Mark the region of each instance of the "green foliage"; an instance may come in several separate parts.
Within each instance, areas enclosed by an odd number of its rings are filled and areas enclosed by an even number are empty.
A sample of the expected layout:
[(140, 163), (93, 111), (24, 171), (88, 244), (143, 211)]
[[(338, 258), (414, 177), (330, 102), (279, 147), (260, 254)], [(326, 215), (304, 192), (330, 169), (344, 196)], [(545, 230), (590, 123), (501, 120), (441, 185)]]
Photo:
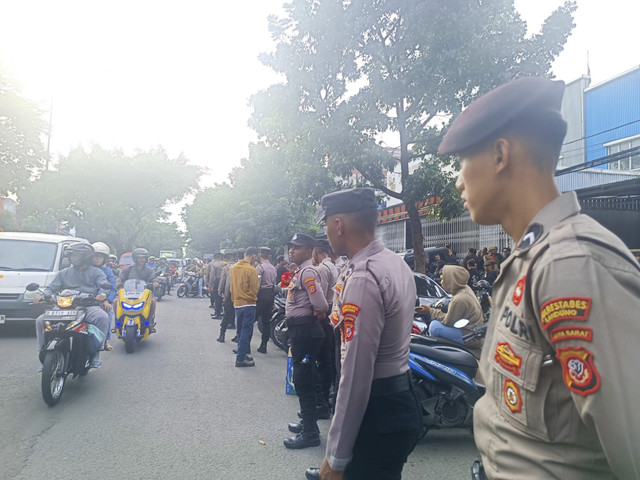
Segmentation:
[[(271, 19), (271, 32), (277, 43), (276, 52), (262, 57), (263, 62), (286, 77), (286, 84), (275, 85), (253, 97), (254, 112), (251, 123), (267, 146), (277, 149), (295, 168), (291, 181), (309, 185), (311, 179), (338, 176), (346, 179), (356, 168), (367, 182), (390, 196), (409, 202), (435, 195), (448, 202), (432, 213), (438, 218), (449, 218), (460, 213), (459, 199), (453, 190), (449, 158), (440, 165), (432, 157), (450, 120), (479, 95), (512, 78), (528, 75), (550, 75), (551, 63), (561, 51), (573, 27), (574, 2), (567, 2), (549, 16), (538, 34), (527, 36), (526, 24), (515, 9), (513, 0), (352, 0), (345, 2), (322, 0), (293, 0), (285, 6), (286, 17)], [(394, 168), (400, 163), (402, 191), (396, 192), (386, 188), (383, 172)], [(412, 162), (423, 162), (414, 181), (409, 173)], [(385, 148), (380, 139), (382, 135), (394, 148)]]
[(269, 246), (274, 252), (283, 253), (283, 247), (295, 232), (301, 232), (313, 234), (318, 231), (314, 222), (317, 213), (308, 198), (309, 192), (297, 192), (287, 179), (289, 173), (282, 164), (280, 157), (276, 151), (259, 144), (251, 146), (249, 159), (242, 161), (241, 166), (233, 170), (229, 178), (229, 183), (218, 184), (197, 194), (192, 205), (185, 208), (184, 217), (190, 239), (188, 256), (199, 256), (215, 252), (223, 248), (236, 248), (250, 246)]
[(45, 151), (41, 139), (47, 124), (42, 120), (40, 111), (35, 104), (22, 96), (18, 87), (0, 71), (0, 195), (17, 192), (27, 184), (32, 174), (43, 167), (45, 156)]
[[(96, 146), (88, 153), (79, 148), (60, 160), (57, 171), (45, 172), (41, 179), (32, 183), (21, 195), (18, 212), (24, 229), (54, 233), (61, 225), (67, 230), (76, 227), (76, 235), (95, 241), (103, 241), (119, 254), (143, 244), (153, 245), (152, 249), (180, 248), (181, 235), (176, 229), (176, 225), (167, 223), (168, 215), (164, 209), (172, 203), (179, 201), (187, 194), (195, 191), (200, 168), (188, 165), (183, 155), (173, 160), (160, 148), (128, 156), (117, 150), (109, 151)], [(154, 245), (165, 239), (170, 245)]]

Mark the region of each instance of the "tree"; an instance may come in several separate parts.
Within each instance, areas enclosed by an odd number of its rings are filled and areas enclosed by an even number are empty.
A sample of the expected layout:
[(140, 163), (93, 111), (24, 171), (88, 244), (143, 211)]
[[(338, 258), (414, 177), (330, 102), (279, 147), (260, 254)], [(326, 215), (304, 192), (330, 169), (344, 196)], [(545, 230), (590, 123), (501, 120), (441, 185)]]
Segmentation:
[(19, 216), (26, 229), (53, 233), (62, 227), (67, 231), (75, 227), (77, 235), (93, 241), (103, 241), (119, 254), (141, 245), (143, 240), (149, 241), (151, 232), (165, 236), (172, 243), (166, 247), (177, 247), (176, 240), (181, 236), (178, 232), (167, 236), (167, 228), (175, 231), (176, 225), (168, 223), (166, 207), (181, 200), (189, 193), (195, 192), (201, 171), (198, 167), (189, 165), (183, 155), (171, 160), (161, 148), (145, 151), (129, 156), (118, 150), (107, 151), (97, 146), (87, 153), (79, 147), (60, 160), (57, 171), (51, 171), (33, 183), (20, 195)]
[(192, 205), (186, 207), (183, 216), (190, 240), (189, 247), (189, 255), (201, 255), (214, 252), (224, 248), (246, 247), (250, 245), (270, 247), (278, 253), (296, 231), (312, 233), (318, 230), (314, 223), (316, 211), (312, 203), (307, 200), (308, 193), (298, 193), (285, 178), (286, 173), (281, 164), (278, 152), (263, 145), (251, 145), (249, 159), (242, 160), (240, 167), (233, 170), (229, 177), (229, 182), (216, 185), (197, 194)]
[[(251, 123), (267, 146), (277, 149), (297, 165), (296, 156), (306, 158), (309, 174), (319, 178), (318, 170), (325, 169), (330, 176), (347, 177), (354, 168), (375, 188), (405, 203), (409, 216), (417, 270), (424, 271), (423, 238), (416, 202), (433, 195), (447, 201), (430, 213), (435, 218), (450, 218), (462, 210), (453, 187), (455, 164), (451, 159), (435, 158), (437, 146), (450, 120), (479, 95), (512, 78), (528, 75), (550, 75), (551, 63), (561, 51), (573, 27), (574, 2), (567, 2), (548, 17), (539, 33), (527, 37), (526, 24), (515, 9), (513, 0), (350, 0), (292, 0), (286, 7), (286, 17), (269, 19), (272, 34), (278, 43), (274, 54), (262, 55), (263, 62), (286, 77), (286, 83), (273, 86), (253, 97), (254, 112)], [(394, 168), (397, 162), (400, 166), (402, 187), (399, 193), (386, 187), (383, 172)], [(414, 163), (420, 164), (416, 172), (424, 182), (413, 181), (409, 170)], [(394, 144), (387, 148), (382, 140)]]
[(19, 88), (0, 70), (0, 195), (15, 193), (28, 184), (29, 179), (37, 170), (42, 168), (45, 158), (45, 151), (41, 139), (47, 124), (41, 119), (41, 112), (34, 103), (22, 96)]

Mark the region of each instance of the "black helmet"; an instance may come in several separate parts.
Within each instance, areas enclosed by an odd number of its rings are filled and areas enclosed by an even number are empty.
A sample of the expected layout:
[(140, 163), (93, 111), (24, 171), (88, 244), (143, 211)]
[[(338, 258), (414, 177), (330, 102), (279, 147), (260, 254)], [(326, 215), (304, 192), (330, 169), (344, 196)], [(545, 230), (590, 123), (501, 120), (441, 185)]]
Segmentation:
[(134, 262), (135, 262), (137, 258), (142, 257), (143, 257), (148, 260), (149, 255), (148, 251), (146, 249), (142, 248), (137, 248), (133, 250), (132, 254), (132, 258)]
[(487, 290), (491, 289), (491, 287), (490, 283), (486, 280), (481, 280), (477, 282), (477, 286), (480, 288)]
[(80, 266), (86, 264), (90, 264), (92, 260), (94, 253), (94, 249), (90, 243), (86, 242), (77, 242), (69, 245), (65, 250), (65, 256), (69, 256), (72, 265), (76, 266)]

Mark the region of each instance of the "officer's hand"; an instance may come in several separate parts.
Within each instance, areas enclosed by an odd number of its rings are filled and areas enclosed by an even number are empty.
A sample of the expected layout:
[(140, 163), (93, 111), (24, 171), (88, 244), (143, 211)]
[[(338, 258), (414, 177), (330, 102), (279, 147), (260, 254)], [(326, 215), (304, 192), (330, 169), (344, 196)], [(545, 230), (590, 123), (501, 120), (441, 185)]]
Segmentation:
[(415, 308), (415, 312), (421, 314), (430, 314), (430, 307), (426, 305), (420, 305), (416, 307)]
[(344, 472), (340, 471), (336, 471), (332, 470), (326, 458), (325, 458), (320, 469), (319, 475), (321, 480), (342, 480)]
[(45, 297), (39, 296), (35, 296), (33, 300), (33, 303), (36, 304), (40, 303), (44, 298)]
[(106, 312), (110, 312), (112, 309), (112, 305), (108, 301), (104, 301), (103, 304), (103, 308)]
[(102, 302), (106, 299), (106, 295), (104, 294), (100, 294), (95, 297), (95, 298), (97, 301)]
[(326, 318), (326, 314), (325, 312), (321, 312), (316, 310), (315, 312), (314, 310), (314, 316), (318, 318), (320, 320), (322, 320)]

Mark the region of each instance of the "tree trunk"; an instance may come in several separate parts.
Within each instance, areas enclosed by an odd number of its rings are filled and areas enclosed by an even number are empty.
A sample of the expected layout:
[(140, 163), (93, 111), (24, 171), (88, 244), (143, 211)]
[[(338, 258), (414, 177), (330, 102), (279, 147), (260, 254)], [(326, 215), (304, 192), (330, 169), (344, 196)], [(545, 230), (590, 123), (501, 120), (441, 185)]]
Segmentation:
[(409, 223), (411, 230), (412, 244), (414, 255), (414, 271), (424, 274), (426, 273), (426, 268), (424, 250), (424, 239), (418, 212), (418, 207), (414, 204), (410, 202), (405, 202), (405, 204), (409, 218)]

